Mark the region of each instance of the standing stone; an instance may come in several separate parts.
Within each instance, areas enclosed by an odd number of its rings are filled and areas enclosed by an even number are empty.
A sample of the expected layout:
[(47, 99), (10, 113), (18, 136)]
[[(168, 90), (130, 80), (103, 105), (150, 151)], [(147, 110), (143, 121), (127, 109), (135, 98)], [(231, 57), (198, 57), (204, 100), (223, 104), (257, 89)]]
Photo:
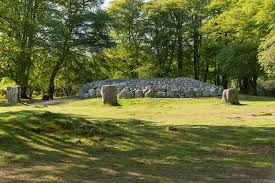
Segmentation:
[(117, 96), (117, 90), (116, 86), (108, 85), (103, 85), (101, 89), (101, 94), (103, 101), (104, 104), (108, 104), (113, 106), (117, 106), (118, 105)]
[(20, 102), (21, 100), (21, 87), (19, 86), (15, 86), (13, 87), (8, 87), (7, 90), (7, 95), (8, 103), (11, 104), (15, 104)]
[(232, 89), (227, 89), (223, 91), (222, 99), (224, 103), (229, 104), (235, 105), (239, 105), (240, 104), (239, 102), (238, 91), (234, 89), (230, 88)]

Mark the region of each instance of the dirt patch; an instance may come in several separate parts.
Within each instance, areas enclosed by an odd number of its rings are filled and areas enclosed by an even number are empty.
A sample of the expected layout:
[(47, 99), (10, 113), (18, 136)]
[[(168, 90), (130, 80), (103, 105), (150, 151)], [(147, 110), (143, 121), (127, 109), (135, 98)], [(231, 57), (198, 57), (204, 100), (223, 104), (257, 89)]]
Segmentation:
[(33, 104), (37, 106), (44, 106), (55, 105), (64, 104), (72, 102), (80, 101), (81, 99), (76, 97), (74, 98), (67, 98), (57, 99), (46, 101), (35, 101)]
[(242, 114), (232, 114), (229, 116), (225, 116), (229, 119), (238, 120), (255, 120), (264, 119), (268, 120), (275, 119), (275, 113), (267, 112), (261, 112), (259, 113)]

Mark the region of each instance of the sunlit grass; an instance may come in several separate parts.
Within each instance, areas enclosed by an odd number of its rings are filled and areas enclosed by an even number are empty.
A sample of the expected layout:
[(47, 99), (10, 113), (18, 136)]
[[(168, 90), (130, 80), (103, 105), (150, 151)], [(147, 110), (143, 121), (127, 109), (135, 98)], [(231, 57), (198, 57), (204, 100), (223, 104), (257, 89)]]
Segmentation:
[(241, 96), (241, 106), (223, 105), (220, 98), (182, 99), (142, 99), (120, 100), (121, 107), (104, 106), (100, 99), (93, 99), (69, 102), (49, 106), (24, 105), (8, 106), (4, 101), (0, 102), (0, 175), (4, 182), (36, 182), (37, 180), (45, 182), (159, 182), (234, 182), (273, 181), (273, 168), (275, 157), (275, 98), (268, 98), (245, 96)]

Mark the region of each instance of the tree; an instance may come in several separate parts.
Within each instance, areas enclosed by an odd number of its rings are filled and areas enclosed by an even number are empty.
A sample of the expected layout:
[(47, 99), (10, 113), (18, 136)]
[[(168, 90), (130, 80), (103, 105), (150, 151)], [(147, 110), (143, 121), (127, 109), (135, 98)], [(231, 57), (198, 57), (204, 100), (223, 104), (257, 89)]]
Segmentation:
[[(238, 79), (240, 88), (242, 92), (256, 94), (257, 78), (262, 75), (261, 69), (260, 69), (257, 57), (257, 50), (261, 40), (265, 36), (269, 29), (271, 24), (270, 17), (263, 21), (261, 8), (265, 7), (264, 10), (268, 10), (272, 12), (271, 4), (269, 0), (264, 1), (250, 0), (233, 0), (224, 2), (217, 0), (210, 4), (211, 11), (216, 13), (214, 17), (210, 18), (203, 28), (209, 38), (219, 43), (221, 50), (217, 53), (221, 59), (219, 63), (223, 69), (222, 75), (226, 76), (225, 78), (231, 77), (233, 79)], [(228, 68), (235, 68), (235, 72), (234, 72)]]
[(264, 41), (261, 44), (259, 48), (259, 61), (261, 65), (269, 76), (274, 77), (275, 75), (275, 29), (273, 29), (266, 37)]
[(113, 63), (113, 67), (117, 68), (121, 76), (134, 78), (138, 76), (137, 68), (141, 67), (144, 55), (142, 45), (144, 38), (144, 28), (143, 24), (144, 18), (142, 12), (143, 0), (117, 0), (112, 2), (108, 9), (108, 13), (112, 19), (112, 31), (113, 39), (116, 41), (117, 47), (114, 48), (107, 51), (107, 55)]
[(51, 67), (51, 71), (48, 88), (48, 96), (53, 99), (55, 87), (55, 79), (59, 72), (65, 65), (84, 58), (88, 59), (97, 52), (111, 45), (111, 41), (108, 35), (108, 21), (109, 19), (106, 13), (102, 10), (98, 1), (97, 0), (89, 1), (77, 0), (79, 1), (71, 0), (65, 1), (53, 0), (48, 3), (49, 12), (48, 10), (45, 22), (46, 27), (44, 33), (44, 38), (46, 41), (46, 48), (48, 49), (51, 56), (51, 63), (48, 65)]
[(5, 45), (1, 45), (0, 55), (2, 58), (2, 68), (2, 74), (12, 79), (17, 84), (21, 86), (22, 92), (22, 98), (28, 98), (27, 93), (32, 68), (35, 61), (34, 54), (36, 52), (39, 50), (40, 40), (41, 40), (39, 34), (41, 27), (40, 18), (45, 10), (45, 1), (41, 0), (27, 0), (23, 1), (15, 0), (10, 1), (0, 1), (0, 36), (2, 41)]

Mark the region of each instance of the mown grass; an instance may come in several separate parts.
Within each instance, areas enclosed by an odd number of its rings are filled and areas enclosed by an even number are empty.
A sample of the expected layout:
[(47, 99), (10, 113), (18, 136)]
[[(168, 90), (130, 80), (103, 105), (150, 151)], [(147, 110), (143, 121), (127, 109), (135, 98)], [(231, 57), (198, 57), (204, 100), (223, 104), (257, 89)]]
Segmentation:
[(102, 106), (100, 99), (96, 99), (68, 102), (64, 101), (55, 105), (22, 105), (10, 106), (0, 101), (0, 182), (180, 182), (275, 182), (275, 98), (241, 96), (241, 106), (222, 105), (219, 98), (187, 99), (146, 99), (120, 100), (121, 107)]

